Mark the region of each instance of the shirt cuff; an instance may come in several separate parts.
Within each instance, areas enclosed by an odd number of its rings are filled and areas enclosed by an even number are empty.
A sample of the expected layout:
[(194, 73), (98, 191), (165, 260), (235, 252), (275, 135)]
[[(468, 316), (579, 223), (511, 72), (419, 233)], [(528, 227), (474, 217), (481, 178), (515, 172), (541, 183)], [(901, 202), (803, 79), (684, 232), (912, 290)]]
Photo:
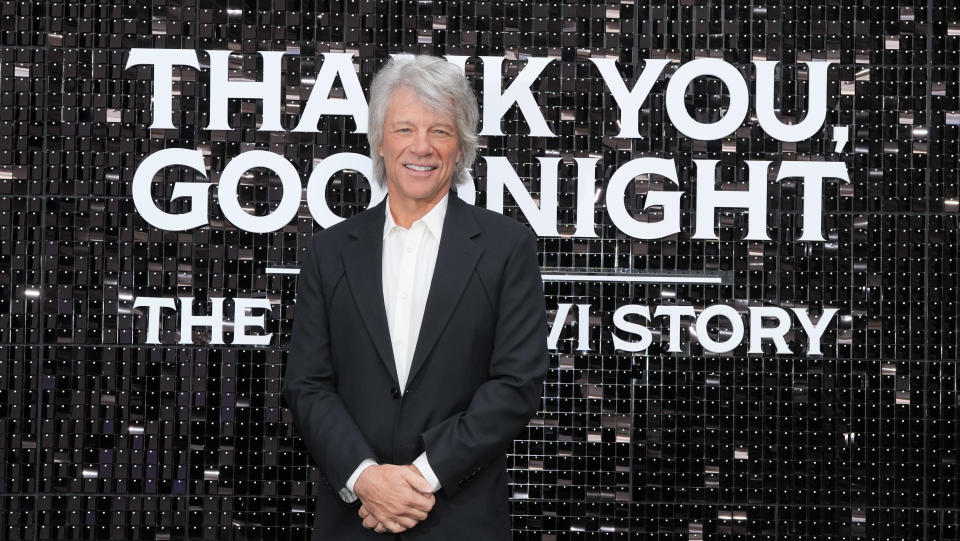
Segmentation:
[(340, 496), (345, 502), (350, 503), (354, 502), (358, 497), (354, 492), (354, 486), (356, 481), (362, 472), (367, 468), (373, 465), (377, 465), (376, 461), (370, 458), (363, 460), (346, 482), (346, 486), (340, 489), (339, 494)]
[(441, 489), (439, 480), (432, 469), (427, 459), (426, 451), (424, 451), (414, 460), (413, 465), (419, 470), (421, 474), (428, 482), (431, 485), (433, 493)]

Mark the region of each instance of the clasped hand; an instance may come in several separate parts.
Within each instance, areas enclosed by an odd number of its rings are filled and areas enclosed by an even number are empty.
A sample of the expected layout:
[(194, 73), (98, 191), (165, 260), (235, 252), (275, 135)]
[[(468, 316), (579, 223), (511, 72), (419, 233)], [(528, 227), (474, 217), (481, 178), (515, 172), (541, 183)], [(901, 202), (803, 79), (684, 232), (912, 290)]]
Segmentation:
[(426, 518), (435, 503), (435, 498), (430, 484), (413, 464), (401, 466), (385, 464), (371, 466), (362, 471), (354, 485), (354, 491), (362, 502), (359, 515), (363, 520), (363, 526), (381, 533), (388, 531), (398, 533), (407, 530)]

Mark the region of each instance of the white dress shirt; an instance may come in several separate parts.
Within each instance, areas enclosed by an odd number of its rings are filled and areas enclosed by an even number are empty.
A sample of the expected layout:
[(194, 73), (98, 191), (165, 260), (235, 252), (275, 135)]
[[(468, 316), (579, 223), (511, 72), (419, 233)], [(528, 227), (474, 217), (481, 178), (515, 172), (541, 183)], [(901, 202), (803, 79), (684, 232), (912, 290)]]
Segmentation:
[[(415, 350), (437, 257), (444, 219), (450, 194), (446, 194), (426, 215), (412, 223), (409, 230), (397, 225), (391, 212), (388, 198), (383, 232), (382, 275), (383, 296), (391, 341), (401, 392), (405, 389), (412, 359)], [(348, 502), (354, 501), (357, 497), (353, 490), (355, 481), (363, 470), (378, 463), (370, 458), (363, 460), (340, 491), (341, 498)], [(428, 462), (425, 450), (413, 462), (435, 492), (440, 488), (440, 483)]]

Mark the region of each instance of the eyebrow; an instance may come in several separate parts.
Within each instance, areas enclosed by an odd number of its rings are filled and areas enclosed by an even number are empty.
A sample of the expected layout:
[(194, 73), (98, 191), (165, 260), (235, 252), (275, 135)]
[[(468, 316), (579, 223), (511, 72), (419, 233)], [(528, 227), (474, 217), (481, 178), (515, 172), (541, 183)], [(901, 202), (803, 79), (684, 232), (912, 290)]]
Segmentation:
[[(396, 119), (390, 122), (390, 127), (397, 127), (405, 125), (413, 126), (415, 122), (411, 120), (403, 119)], [(440, 122), (431, 125), (431, 127), (436, 128), (444, 128), (451, 132), (455, 130), (456, 124), (447, 123), (445, 122)]]

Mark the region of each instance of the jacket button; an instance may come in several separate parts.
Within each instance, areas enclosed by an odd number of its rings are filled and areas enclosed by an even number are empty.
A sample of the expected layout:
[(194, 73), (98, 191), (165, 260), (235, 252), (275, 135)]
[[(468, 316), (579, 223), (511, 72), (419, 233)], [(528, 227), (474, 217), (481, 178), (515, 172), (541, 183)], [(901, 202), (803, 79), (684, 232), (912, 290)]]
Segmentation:
[(397, 399), (401, 398), (401, 394), (399, 388), (395, 387), (390, 390), (392, 398)]

